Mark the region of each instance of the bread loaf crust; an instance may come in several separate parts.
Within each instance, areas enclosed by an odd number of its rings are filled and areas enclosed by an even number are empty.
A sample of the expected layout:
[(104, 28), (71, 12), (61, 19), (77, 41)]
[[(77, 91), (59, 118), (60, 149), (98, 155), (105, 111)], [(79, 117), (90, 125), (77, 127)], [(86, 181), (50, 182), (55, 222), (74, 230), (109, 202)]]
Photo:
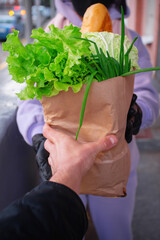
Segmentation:
[(81, 31), (82, 33), (89, 32), (101, 32), (105, 31), (112, 32), (112, 23), (108, 9), (103, 4), (99, 3), (91, 5), (89, 8), (88, 7), (83, 17), (83, 23), (82, 21)]

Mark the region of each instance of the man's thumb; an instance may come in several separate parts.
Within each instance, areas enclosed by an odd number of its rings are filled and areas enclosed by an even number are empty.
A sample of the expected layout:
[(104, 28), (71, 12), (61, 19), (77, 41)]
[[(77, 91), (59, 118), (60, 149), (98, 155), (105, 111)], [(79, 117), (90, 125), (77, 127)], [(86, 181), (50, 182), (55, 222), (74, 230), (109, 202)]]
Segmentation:
[(106, 151), (112, 148), (117, 144), (118, 140), (116, 136), (114, 135), (110, 135), (106, 136), (98, 141), (99, 142), (96, 142), (95, 150), (97, 153), (101, 152)]

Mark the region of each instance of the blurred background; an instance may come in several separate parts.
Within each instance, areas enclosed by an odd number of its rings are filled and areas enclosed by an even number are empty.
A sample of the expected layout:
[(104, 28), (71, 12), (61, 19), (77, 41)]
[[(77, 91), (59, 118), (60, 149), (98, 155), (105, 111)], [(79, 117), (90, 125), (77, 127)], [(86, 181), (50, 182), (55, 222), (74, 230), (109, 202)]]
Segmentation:
[[(54, 0), (0, 0), (0, 210), (32, 188), (40, 181), (36, 169), (36, 165), (32, 161), (35, 155), (31, 147), (26, 144), (19, 133), (16, 124), (12, 123), (16, 113), (17, 103), (17, 98), (15, 94), (20, 87), (13, 81), (11, 81), (11, 77), (8, 73), (6, 59), (7, 53), (2, 51), (2, 42), (4, 42), (8, 33), (15, 29), (19, 30), (19, 35), (23, 44), (31, 43), (30, 35), (33, 28), (45, 27), (49, 20), (55, 16), (56, 12), (54, 4)], [(151, 127), (140, 132), (137, 138), (137, 143), (140, 150), (140, 160), (138, 168), (138, 179), (139, 183), (137, 188), (136, 203), (133, 221), (133, 228), (134, 240), (160, 240), (160, 148), (160, 116), (156, 123)], [(160, 0), (126, 0), (131, 11), (130, 17), (126, 21), (127, 26), (140, 34), (150, 54), (153, 66), (160, 66)], [(160, 94), (160, 70), (153, 74), (153, 84)], [(97, 240), (92, 223), (90, 218), (90, 229), (87, 239)], [(17, 146), (19, 150), (19, 157), (16, 159), (16, 150)], [(18, 174), (15, 176), (14, 172), (17, 172), (18, 165)], [(6, 140), (8, 147), (6, 149)]]

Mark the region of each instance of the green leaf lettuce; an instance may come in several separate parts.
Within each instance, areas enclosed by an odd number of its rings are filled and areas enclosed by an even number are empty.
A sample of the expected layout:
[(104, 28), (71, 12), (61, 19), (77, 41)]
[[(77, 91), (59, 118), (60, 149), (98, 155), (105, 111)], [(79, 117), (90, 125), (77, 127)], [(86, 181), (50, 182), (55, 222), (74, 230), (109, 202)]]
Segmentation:
[(23, 46), (18, 37), (18, 31), (15, 30), (7, 36), (7, 41), (3, 45), (3, 51), (9, 51), (10, 54), (7, 59), (9, 73), (12, 75), (12, 79), (19, 83), (26, 82), (26, 87), (21, 92), (16, 95), (22, 100), (37, 98), (35, 99), (41, 99), (43, 95), (48, 96), (57, 95), (61, 90), (67, 91), (70, 86), (74, 92), (78, 92), (90, 74), (88, 67), (84, 62), (82, 56), (88, 57), (89, 58), (92, 54), (89, 48), (91, 43), (84, 41), (80, 41), (76, 39), (76, 37), (81, 38), (80, 28), (75, 27), (71, 24), (63, 29), (56, 28), (54, 25), (50, 25), (50, 32), (47, 33), (41, 28), (33, 30), (31, 37), (35, 39), (33, 43)]

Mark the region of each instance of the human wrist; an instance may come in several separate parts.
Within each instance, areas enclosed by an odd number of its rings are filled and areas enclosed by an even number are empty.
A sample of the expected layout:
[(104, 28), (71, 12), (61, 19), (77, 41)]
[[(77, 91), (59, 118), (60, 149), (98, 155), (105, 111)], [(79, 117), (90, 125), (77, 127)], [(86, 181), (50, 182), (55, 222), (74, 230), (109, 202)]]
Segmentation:
[(79, 194), (80, 190), (81, 176), (74, 171), (69, 169), (61, 169), (63, 170), (60, 169), (59, 171), (58, 169), (50, 179), (50, 181), (59, 183), (64, 185), (68, 187), (78, 194)]

